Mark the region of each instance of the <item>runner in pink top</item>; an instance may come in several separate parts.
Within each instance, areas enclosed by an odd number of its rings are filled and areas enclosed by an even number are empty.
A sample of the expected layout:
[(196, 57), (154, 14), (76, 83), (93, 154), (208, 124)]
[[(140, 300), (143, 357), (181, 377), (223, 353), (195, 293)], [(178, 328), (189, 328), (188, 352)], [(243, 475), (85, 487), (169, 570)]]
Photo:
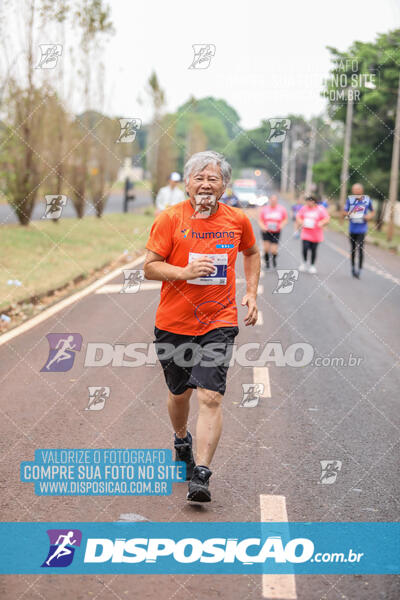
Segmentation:
[(274, 269), (276, 266), (276, 260), (278, 252), (278, 247), (281, 229), (287, 224), (288, 219), (286, 210), (282, 205), (278, 204), (278, 197), (274, 195), (271, 196), (267, 205), (262, 208), (259, 214), (259, 224), (261, 229), (264, 242), (264, 255), (266, 268), (269, 269), (269, 253), (271, 250), (273, 265)]
[(328, 212), (323, 206), (318, 204), (315, 196), (311, 195), (306, 197), (306, 204), (301, 208), (297, 214), (296, 221), (302, 228), (301, 234), (302, 244), (302, 250), (304, 262), (299, 267), (299, 271), (305, 271), (307, 266), (307, 258), (309, 249), (311, 254), (311, 264), (309, 268), (309, 273), (317, 273), (315, 265), (318, 244), (323, 241), (323, 227), (330, 219)]

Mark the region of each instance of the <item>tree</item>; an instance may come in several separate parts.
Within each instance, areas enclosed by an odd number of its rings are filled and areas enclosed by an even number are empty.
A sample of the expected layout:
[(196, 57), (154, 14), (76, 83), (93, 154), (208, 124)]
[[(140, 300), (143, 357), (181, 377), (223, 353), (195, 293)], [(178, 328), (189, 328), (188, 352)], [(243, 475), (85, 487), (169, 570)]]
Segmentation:
[[(350, 151), (349, 186), (356, 181), (364, 184), (366, 192), (382, 203), (388, 194), (389, 178), (393, 140), (393, 136), (400, 58), (400, 28), (388, 33), (378, 35), (375, 42), (365, 42), (355, 41), (346, 52), (340, 52), (334, 48), (329, 48), (332, 59), (331, 77), (326, 81), (323, 94), (327, 97), (329, 114), (332, 120), (344, 124), (346, 107), (342, 97), (346, 87), (352, 88), (355, 93), (351, 153)], [(342, 142), (335, 144), (334, 148), (327, 152), (316, 169), (319, 181), (323, 182), (332, 194), (336, 194), (339, 186), (338, 159), (342, 154)]]

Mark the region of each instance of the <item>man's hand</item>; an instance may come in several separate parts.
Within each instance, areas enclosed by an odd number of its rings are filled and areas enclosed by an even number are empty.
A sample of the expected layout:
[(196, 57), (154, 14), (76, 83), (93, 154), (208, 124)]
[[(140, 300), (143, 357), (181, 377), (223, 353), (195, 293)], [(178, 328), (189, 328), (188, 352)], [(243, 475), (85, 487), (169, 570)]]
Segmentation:
[(180, 279), (185, 280), (189, 280), (204, 276), (210, 275), (214, 271), (215, 267), (213, 262), (211, 258), (203, 257), (195, 260), (182, 269), (182, 273)]
[(246, 316), (244, 320), (246, 326), (252, 325), (253, 327), (256, 323), (258, 318), (258, 312), (256, 300), (256, 296), (251, 294), (245, 294), (242, 300), (242, 306), (248, 305), (248, 311)]

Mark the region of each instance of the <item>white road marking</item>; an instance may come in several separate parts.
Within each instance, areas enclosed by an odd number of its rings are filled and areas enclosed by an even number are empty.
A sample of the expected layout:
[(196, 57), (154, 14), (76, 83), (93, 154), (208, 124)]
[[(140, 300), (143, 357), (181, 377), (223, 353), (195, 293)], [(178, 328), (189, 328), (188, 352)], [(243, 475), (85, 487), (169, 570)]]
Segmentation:
[(132, 513), (123, 513), (125, 514), (120, 514), (119, 518), (117, 522), (133, 522), (148, 521), (150, 520), (140, 514)]
[(106, 283), (122, 273), (123, 269), (131, 269), (144, 261), (144, 254), (130, 263), (116, 269), (96, 281), (85, 288), (66, 298), (55, 304), (21, 325), (7, 332), (0, 336), (0, 346), (6, 343), (12, 339), (31, 329), (37, 325), (43, 322), (55, 314), (93, 292), (104, 285)]
[[(270, 599), (293, 600), (297, 599), (295, 576), (291, 574), (262, 574), (262, 585), (263, 597)], [(285, 496), (273, 495), (260, 495), (260, 506), (261, 522), (288, 522)]]
[(269, 371), (268, 367), (253, 367), (253, 383), (264, 384), (264, 391), (261, 397), (266, 398), (271, 398), (271, 389), (270, 384)]
[(256, 324), (257, 325), (263, 325), (264, 321), (263, 320), (263, 315), (262, 311), (258, 311), (258, 318)]
[[(109, 284), (105, 285), (98, 289), (95, 293), (97, 294), (101, 294), (120, 293), (123, 286), (123, 282), (119, 284)], [(152, 290), (156, 290), (161, 289), (161, 282), (145, 282), (140, 284), (140, 288), (137, 293), (140, 291)], [(129, 296), (133, 293), (128, 293)]]

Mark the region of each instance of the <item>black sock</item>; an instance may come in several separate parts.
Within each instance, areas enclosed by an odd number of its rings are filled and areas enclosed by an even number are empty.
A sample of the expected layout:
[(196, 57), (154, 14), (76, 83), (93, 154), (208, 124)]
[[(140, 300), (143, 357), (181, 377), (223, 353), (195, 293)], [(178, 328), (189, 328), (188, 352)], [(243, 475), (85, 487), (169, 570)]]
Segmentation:
[(272, 255), (273, 265), (275, 268), (276, 266), (277, 256), (278, 255), (274, 254)]
[(265, 259), (266, 265), (269, 266), (269, 253), (266, 252), (264, 255)]

